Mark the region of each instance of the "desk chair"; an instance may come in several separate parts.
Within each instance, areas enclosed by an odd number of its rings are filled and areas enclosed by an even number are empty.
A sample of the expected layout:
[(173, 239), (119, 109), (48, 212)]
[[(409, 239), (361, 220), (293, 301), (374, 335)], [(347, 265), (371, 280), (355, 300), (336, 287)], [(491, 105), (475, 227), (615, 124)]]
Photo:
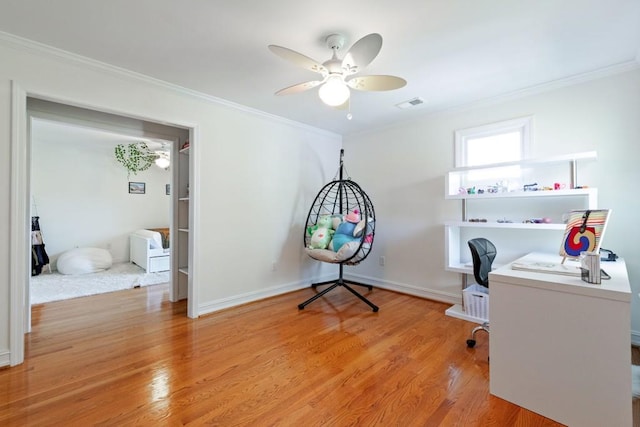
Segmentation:
[[(486, 238), (475, 238), (467, 241), (471, 252), (473, 263), (473, 272), (476, 282), (480, 285), (489, 288), (489, 273), (492, 269), (492, 265), (497, 253), (495, 245)], [(481, 325), (474, 328), (471, 333), (471, 338), (466, 341), (468, 347), (473, 348), (476, 343), (475, 336), (478, 331), (484, 331), (489, 333), (489, 320)]]

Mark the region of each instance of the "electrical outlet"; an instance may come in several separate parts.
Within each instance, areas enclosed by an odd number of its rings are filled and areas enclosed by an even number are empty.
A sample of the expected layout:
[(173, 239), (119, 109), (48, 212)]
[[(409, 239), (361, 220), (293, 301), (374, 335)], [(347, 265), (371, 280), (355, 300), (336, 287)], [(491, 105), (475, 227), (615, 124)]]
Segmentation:
[(380, 256), (379, 259), (379, 265), (381, 266), (385, 266), (385, 262), (386, 262), (385, 256)]

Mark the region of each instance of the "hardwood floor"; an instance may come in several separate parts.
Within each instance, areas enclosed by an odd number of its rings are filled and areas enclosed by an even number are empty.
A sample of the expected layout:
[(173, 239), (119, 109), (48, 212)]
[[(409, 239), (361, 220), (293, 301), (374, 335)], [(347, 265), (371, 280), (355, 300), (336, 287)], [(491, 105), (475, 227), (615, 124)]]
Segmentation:
[(381, 308), (377, 314), (341, 287), (299, 311), (296, 305), (314, 294), (311, 288), (193, 319), (187, 319), (185, 303), (169, 304), (167, 286), (161, 285), (39, 305), (33, 308), (33, 332), (26, 337), (26, 363), (0, 370), (0, 426), (78, 425), (155, 426), (205, 425), (234, 426), (552, 426), (561, 425), (489, 394), (488, 336), (480, 335), (476, 349), (468, 349), (464, 343), (473, 324), (443, 315), (448, 305), (378, 289), (367, 294)]

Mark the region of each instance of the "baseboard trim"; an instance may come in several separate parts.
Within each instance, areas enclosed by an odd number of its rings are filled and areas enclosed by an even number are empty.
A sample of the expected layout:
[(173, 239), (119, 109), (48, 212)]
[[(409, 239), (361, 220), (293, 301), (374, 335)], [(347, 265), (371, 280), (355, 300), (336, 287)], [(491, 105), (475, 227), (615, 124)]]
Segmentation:
[(312, 283), (317, 283), (332, 280), (336, 275), (326, 275), (306, 280), (280, 285), (257, 291), (237, 295), (212, 301), (199, 305), (198, 316), (209, 314), (218, 311), (253, 302), (310, 287)]
[[(198, 316), (209, 314), (218, 311), (276, 296), (282, 294), (299, 290), (309, 286), (312, 283), (319, 283), (336, 279), (336, 275), (325, 275), (306, 280), (280, 285), (258, 291), (250, 292), (212, 301), (199, 305), (198, 312)], [(353, 274), (344, 274), (344, 279), (369, 284), (375, 287), (445, 303), (450, 304), (462, 304), (462, 296), (445, 292), (427, 290), (410, 285), (401, 283), (383, 280), (363, 275)]]
[(352, 280), (369, 284), (376, 287), (401, 293), (436, 301), (451, 304), (462, 304), (462, 297), (461, 292), (454, 294), (451, 293), (424, 289), (412, 285), (380, 279), (363, 275), (349, 273), (349, 274), (344, 273), (344, 278), (347, 280), (351, 279)]
[(1, 352), (0, 353), (0, 367), (9, 366), (11, 365), (11, 355), (10, 351), (6, 350)]

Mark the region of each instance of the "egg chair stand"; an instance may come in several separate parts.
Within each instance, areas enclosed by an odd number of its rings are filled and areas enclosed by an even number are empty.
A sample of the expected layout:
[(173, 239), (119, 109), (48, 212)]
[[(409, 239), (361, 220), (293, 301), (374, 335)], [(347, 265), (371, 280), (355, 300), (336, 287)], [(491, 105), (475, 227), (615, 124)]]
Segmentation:
[[(375, 234), (375, 212), (370, 199), (360, 186), (349, 178), (344, 179), (344, 150), (341, 150), (339, 171), (333, 181), (323, 187), (314, 201), (308, 215), (304, 235), (304, 246), (310, 257), (323, 262), (338, 264), (339, 268), (339, 274), (337, 279), (313, 284), (310, 286), (315, 289), (319, 286), (330, 285), (326, 288), (297, 306), (300, 310), (329, 292), (339, 287), (343, 287), (369, 306), (376, 313), (380, 308), (354, 289), (351, 285), (361, 286), (373, 291), (373, 286), (344, 279), (343, 275), (344, 265), (357, 265), (367, 257), (372, 248)], [(312, 236), (307, 230), (318, 224), (318, 220), (324, 216), (329, 216), (340, 221), (346, 212), (356, 212), (361, 217), (354, 231), (354, 237), (336, 252), (330, 249), (310, 249), (310, 244)]]
[[(378, 312), (379, 308), (369, 300), (346, 283), (343, 277), (343, 265), (339, 263), (339, 276), (337, 280), (334, 280), (312, 284), (311, 287), (315, 289), (318, 286), (330, 284), (332, 285), (298, 305), (298, 308), (302, 310), (307, 305), (331, 291), (337, 287), (342, 286), (361, 300), (371, 307), (373, 312)], [(370, 290), (372, 290), (373, 286), (365, 284), (349, 281), (350, 285), (356, 285), (366, 287)]]

